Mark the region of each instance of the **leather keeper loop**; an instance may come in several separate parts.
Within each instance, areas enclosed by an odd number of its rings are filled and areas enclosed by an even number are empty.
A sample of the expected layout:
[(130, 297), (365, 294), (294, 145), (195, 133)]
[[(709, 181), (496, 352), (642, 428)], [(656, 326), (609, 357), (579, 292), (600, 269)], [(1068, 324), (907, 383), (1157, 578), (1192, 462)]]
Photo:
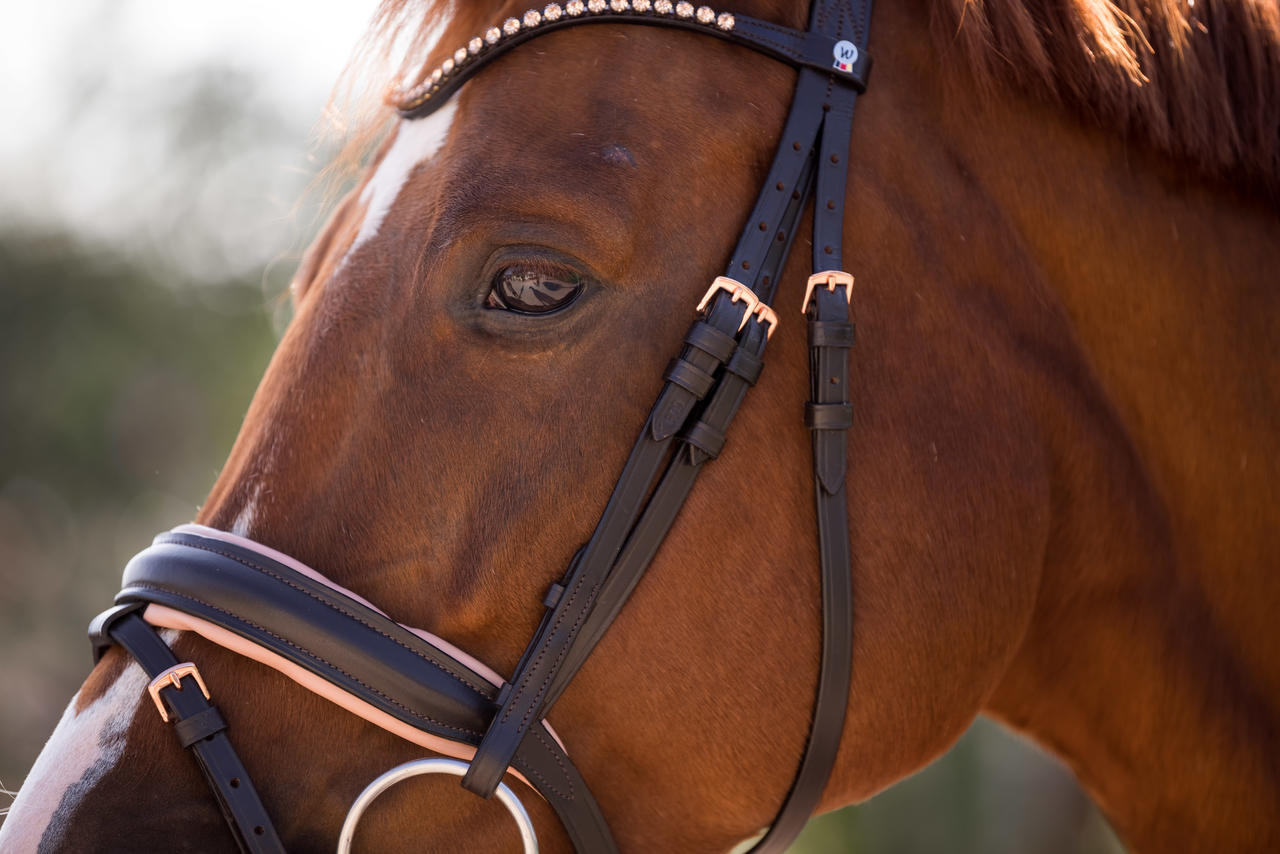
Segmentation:
[(809, 342), (811, 347), (824, 347), (851, 348), (854, 344), (854, 329), (853, 324), (842, 321), (809, 321)]
[(681, 358), (676, 358), (670, 362), (664, 375), (665, 380), (684, 388), (700, 400), (704, 398), (715, 382), (715, 377), (701, 369), (692, 363)]
[(717, 457), (723, 449), (726, 439), (725, 434), (705, 422), (700, 420), (681, 436), (684, 441), (707, 454), (711, 458)]
[(714, 358), (722, 364), (728, 361), (737, 345), (735, 338), (702, 321), (697, 321), (690, 329), (684, 340), (689, 345), (703, 351)]
[(850, 403), (817, 403), (807, 402), (805, 406), (805, 424), (809, 429), (820, 430), (845, 430), (852, 426), (853, 409)]
[(558, 605), (566, 588), (564, 584), (558, 583), (553, 583), (549, 588), (542, 601), (543, 607), (549, 610), (553, 609)]
[(211, 706), (199, 712), (175, 723), (174, 730), (180, 742), (184, 748), (189, 748), (199, 741), (226, 729), (227, 725), (216, 707)]
[(725, 366), (727, 371), (741, 378), (749, 385), (754, 385), (760, 376), (763, 366), (763, 362), (760, 358), (743, 348), (738, 348)]

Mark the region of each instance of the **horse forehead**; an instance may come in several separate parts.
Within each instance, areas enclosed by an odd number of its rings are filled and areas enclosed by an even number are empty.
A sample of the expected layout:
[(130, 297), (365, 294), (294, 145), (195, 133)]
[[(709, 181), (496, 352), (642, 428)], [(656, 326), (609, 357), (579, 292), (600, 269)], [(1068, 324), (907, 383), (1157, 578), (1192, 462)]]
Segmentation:
[(420, 165), (432, 159), (444, 142), (452, 125), (457, 105), (455, 100), (451, 100), (435, 113), (421, 120), (402, 120), (397, 127), (394, 138), (375, 167), (358, 197), (364, 206), (364, 217), (354, 240), (347, 252), (348, 257), (374, 236), (414, 170)]
[(101, 694), (88, 700), (85, 687), (73, 697), (20, 789), (9, 816), (0, 830), (0, 851), (35, 851), (45, 845), (56, 849), (79, 802), (124, 755), (129, 728), (148, 684), (146, 674), (131, 661)]

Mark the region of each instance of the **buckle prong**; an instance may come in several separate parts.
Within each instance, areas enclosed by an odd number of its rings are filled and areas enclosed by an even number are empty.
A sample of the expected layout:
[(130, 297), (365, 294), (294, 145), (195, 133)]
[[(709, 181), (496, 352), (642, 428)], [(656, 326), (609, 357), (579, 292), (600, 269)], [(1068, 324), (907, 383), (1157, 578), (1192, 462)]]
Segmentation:
[(757, 322), (768, 324), (766, 330), (766, 340), (769, 340), (776, 329), (778, 325), (779, 321), (777, 314), (771, 307), (759, 301), (751, 313), (756, 315)]
[(147, 689), (160, 713), (163, 722), (168, 723), (170, 716), (160, 696), (161, 691), (170, 687), (182, 691), (181, 679), (186, 676), (192, 676), (206, 699), (211, 699), (210, 693), (195, 664), (191, 662), (183, 662), (168, 668), (157, 675), (149, 684)]
[(829, 292), (834, 292), (837, 286), (844, 286), (847, 302), (852, 303), (852, 289), (854, 282), (854, 277), (849, 273), (838, 270), (827, 270), (815, 273), (808, 278), (802, 306), (802, 314), (807, 314), (814, 289), (819, 286), (825, 286)]
[(744, 328), (748, 320), (759, 304), (759, 300), (750, 288), (734, 279), (724, 276), (719, 276), (712, 283), (696, 307), (696, 311), (703, 312), (714, 295), (721, 290), (728, 292), (731, 297), (731, 302), (736, 303), (741, 301), (746, 303), (746, 310), (737, 330)]

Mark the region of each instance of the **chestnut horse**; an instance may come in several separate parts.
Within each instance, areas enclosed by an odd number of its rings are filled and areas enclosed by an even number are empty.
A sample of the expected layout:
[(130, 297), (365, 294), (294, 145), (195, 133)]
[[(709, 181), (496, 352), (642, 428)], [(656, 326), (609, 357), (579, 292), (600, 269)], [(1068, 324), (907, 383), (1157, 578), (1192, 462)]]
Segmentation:
[[(856, 598), (853, 681), (843, 739), (823, 810), (865, 799), (938, 757), (983, 712), (1030, 736), (1068, 763), (1134, 852), (1280, 850), (1280, 216), (1280, 13), (1262, 0), (1106, 2), (910, 0), (876, 9), (871, 47), (878, 69), (855, 123), (845, 234), (858, 323), (848, 484)], [(777, 143), (795, 72), (738, 47), (685, 33), (609, 25), (556, 32), (506, 55), (427, 121), (400, 125), (309, 252), (295, 279), (296, 310), (199, 520), (294, 555), (407, 623), (427, 630), (509, 673), (541, 616), (540, 600), (594, 524), (698, 297), (723, 266)], [(797, 312), (806, 271), (798, 250), (781, 284), (782, 321), (763, 377), (639, 588), (551, 716), (625, 851), (725, 851), (769, 822), (789, 786), (809, 728), (821, 632), (807, 433), (801, 422), (807, 354)], [(0, 836), (3, 851), (230, 850), (233, 844), (200, 774), (146, 699), (142, 671), (116, 648), (88, 676), (30, 775)], [(271, 671), (185, 632), (166, 635), (180, 658), (197, 660), (289, 851), (332, 851), (346, 808), (373, 776), (422, 752)], [(440, 779), (401, 784), (374, 807), (355, 842), (364, 851), (510, 850), (517, 838), (504, 811)], [(441, 52), (524, 7), (501, 1), (404, 10), (419, 46), (442, 27)], [(582, 290), (562, 311), (521, 314), (512, 285), (538, 277)], [(802, 28), (805, 4), (743, 0), (734, 11)], [(546, 804), (526, 797), (545, 850), (567, 851), (567, 841)]]

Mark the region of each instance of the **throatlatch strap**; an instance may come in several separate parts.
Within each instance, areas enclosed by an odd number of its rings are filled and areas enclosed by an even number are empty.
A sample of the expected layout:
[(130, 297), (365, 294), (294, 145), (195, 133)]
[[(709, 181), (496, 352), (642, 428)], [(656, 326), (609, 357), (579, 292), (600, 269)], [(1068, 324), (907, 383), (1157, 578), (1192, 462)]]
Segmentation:
[[(246, 770), (227, 736), (225, 722), (218, 710), (203, 695), (203, 683), (197, 684), (198, 675), (175, 675), (174, 680), (161, 686), (156, 694), (165, 705), (180, 743), (194, 754), (241, 852), (252, 854), (284, 854), (284, 848)], [(113, 640), (133, 656), (152, 680), (180, 665), (179, 661), (153, 628), (138, 615), (139, 605), (124, 605), (110, 609), (94, 621), (90, 628), (96, 659)]]
[[(822, 584), (822, 642), (818, 685), (810, 734), (792, 789), (765, 837), (752, 850), (753, 854), (779, 854), (794, 840), (818, 806), (836, 758), (843, 731), (851, 684), (853, 614), (851, 557), (845, 484), (847, 431), (851, 423), (849, 396), (849, 347), (854, 343), (847, 287), (817, 287), (808, 306), (810, 321), (810, 400), (805, 416), (812, 433), (815, 496)], [(814, 271), (842, 270), (842, 237), (853, 111), (858, 92), (848, 87), (834, 86), (827, 93), (817, 168), (813, 245)], [(811, 27), (853, 41), (862, 52), (867, 44), (872, 0), (859, 0), (851, 10), (842, 4), (818, 1), (811, 11)]]
[[(754, 852), (781, 852), (792, 842), (817, 807), (834, 763), (842, 735), (851, 682), (852, 644), (852, 580), (845, 481), (849, 403), (848, 398), (849, 367), (847, 343), (815, 344), (811, 335), (811, 397), (805, 417), (812, 434), (815, 497), (821, 567), (823, 627), (819, 681), (810, 734), (797, 777), (780, 814)], [(837, 324), (848, 328), (848, 341), (853, 340), (845, 289), (816, 289), (810, 306), (811, 330), (820, 323), (828, 328)]]

